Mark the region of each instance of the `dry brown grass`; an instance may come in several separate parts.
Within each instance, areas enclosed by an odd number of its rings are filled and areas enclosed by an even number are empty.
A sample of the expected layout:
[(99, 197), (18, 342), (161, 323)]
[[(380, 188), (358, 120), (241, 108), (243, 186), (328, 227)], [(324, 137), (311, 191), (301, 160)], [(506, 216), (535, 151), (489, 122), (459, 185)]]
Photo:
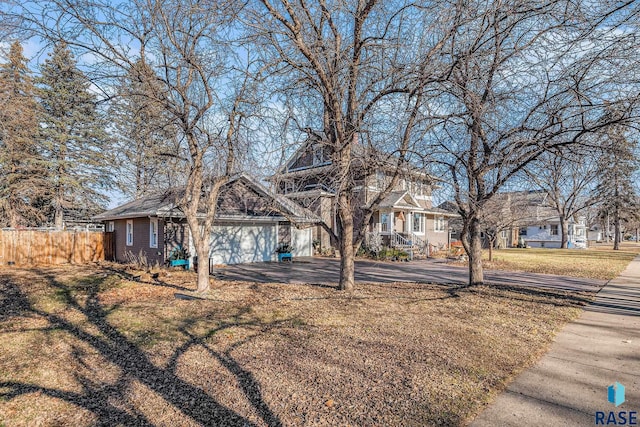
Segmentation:
[(473, 288), (410, 284), (362, 284), (351, 296), (322, 286), (238, 283), (220, 283), (207, 300), (187, 299), (194, 279), (191, 273), (176, 272), (156, 283), (134, 283), (121, 271), (98, 267), (63, 267), (56, 268), (0, 269), (0, 422), (10, 426), (45, 425), (270, 425), (463, 425), (515, 374), (540, 357), (558, 329), (579, 312), (588, 295), (499, 287), (477, 287)]
[(614, 251), (611, 245), (600, 245), (587, 249), (540, 249), (536, 248), (522, 249), (506, 249), (493, 251), (493, 262), (488, 261), (488, 251), (484, 252), (484, 265), (488, 268), (493, 269), (521, 271), (608, 280), (613, 279), (623, 271), (632, 259), (640, 253), (640, 245), (634, 243), (624, 242), (620, 250)]

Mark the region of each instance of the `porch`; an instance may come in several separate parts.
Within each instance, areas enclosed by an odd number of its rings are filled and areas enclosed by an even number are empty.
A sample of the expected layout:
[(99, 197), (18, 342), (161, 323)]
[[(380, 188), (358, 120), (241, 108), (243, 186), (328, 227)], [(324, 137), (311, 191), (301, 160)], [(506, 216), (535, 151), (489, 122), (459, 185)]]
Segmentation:
[(411, 253), (429, 255), (429, 244), (426, 232), (427, 224), (427, 216), (423, 209), (391, 209), (379, 211), (375, 214), (369, 228), (369, 237), (377, 235), (382, 246), (401, 249)]

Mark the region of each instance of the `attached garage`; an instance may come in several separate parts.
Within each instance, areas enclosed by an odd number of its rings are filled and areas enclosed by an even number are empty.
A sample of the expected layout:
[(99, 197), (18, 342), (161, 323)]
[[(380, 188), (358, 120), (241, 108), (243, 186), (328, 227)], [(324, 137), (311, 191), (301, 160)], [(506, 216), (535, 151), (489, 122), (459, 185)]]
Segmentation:
[[(252, 179), (242, 174), (235, 177), (222, 187), (217, 202), (216, 218), (211, 235), (209, 265), (265, 262), (277, 260), (276, 250), (279, 245), (291, 245), (294, 249), (293, 256), (312, 256), (312, 226), (322, 220), (306, 209), (283, 197), (274, 194)], [(127, 252), (145, 255), (148, 259), (166, 265), (177, 249), (187, 249), (192, 263), (195, 252), (193, 240), (182, 211), (177, 203), (183, 191), (173, 190), (168, 192), (146, 196), (108, 211), (94, 218), (105, 223), (106, 227), (113, 221), (116, 238), (116, 261), (127, 262)], [(197, 213), (204, 219), (205, 211)]]
[(211, 252), (210, 256), (211, 264), (234, 264), (271, 261), (275, 259), (275, 253), (277, 246), (277, 240), (276, 223), (258, 225), (240, 224), (224, 225), (214, 226), (211, 238)]

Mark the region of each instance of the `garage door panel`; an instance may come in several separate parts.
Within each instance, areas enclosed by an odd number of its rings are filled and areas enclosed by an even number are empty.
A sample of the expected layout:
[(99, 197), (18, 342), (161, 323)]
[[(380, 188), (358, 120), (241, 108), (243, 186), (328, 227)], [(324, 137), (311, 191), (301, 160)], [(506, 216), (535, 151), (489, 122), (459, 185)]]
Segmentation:
[(270, 224), (268, 225), (253, 225), (249, 226), (237, 225), (226, 225), (214, 226), (211, 238), (211, 261), (215, 264), (231, 264), (255, 262), (271, 261), (276, 248), (275, 235), (275, 225)]

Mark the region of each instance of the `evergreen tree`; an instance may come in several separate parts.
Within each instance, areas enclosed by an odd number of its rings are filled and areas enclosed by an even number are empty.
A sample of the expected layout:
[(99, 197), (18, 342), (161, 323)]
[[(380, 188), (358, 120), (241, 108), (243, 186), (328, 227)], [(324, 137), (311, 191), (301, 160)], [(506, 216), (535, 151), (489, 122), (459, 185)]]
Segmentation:
[(0, 225), (13, 227), (38, 225), (43, 219), (42, 213), (33, 205), (42, 194), (43, 169), (38, 157), (37, 144), (38, 122), (38, 107), (35, 95), (35, 89), (21, 44), (16, 41), (11, 45), (8, 56), (8, 62), (0, 65)]
[(117, 184), (124, 193), (132, 197), (137, 198), (149, 193), (164, 190), (179, 183), (181, 175), (180, 159), (184, 157), (179, 155), (180, 144), (176, 139), (175, 129), (166, 111), (158, 101), (162, 96), (153, 71), (144, 61), (137, 61), (131, 68), (123, 80), (109, 116), (113, 119), (117, 143), (116, 157), (118, 171)]
[(639, 206), (633, 176), (638, 168), (638, 159), (635, 153), (635, 144), (626, 137), (624, 128), (616, 126), (610, 129), (606, 136), (604, 148), (604, 154), (599, 161), (598, 174), (598, 184), (595, 190), (596, 196), (601, 202), (601, 217), (609, 216), (613, 222), (614, 228), (614, 251), (619, 249), (621, 233), (621, 223), (630, 222), (637, 218)]
[(108, 141), (103, 118), (98, 110), (96, 97), (90, 92), (90, 81), (77, 67), (76, 61), (66, 44), (60, 43), (55, 45), (47, 60), (41, 65), (40, 90), (40, 101), (44, 112), (41, 134), (50, 178), (48, 184), (50, 196), (49, 202), (53, 213), (54, 225), (59, 229), (63, 229), (65, 211), (82, 208), (85, 212), (99, 209), (106, 203), (106, 197), (98, 191), (106, 187), (111, 180), (106, 159), (109, 152)]

